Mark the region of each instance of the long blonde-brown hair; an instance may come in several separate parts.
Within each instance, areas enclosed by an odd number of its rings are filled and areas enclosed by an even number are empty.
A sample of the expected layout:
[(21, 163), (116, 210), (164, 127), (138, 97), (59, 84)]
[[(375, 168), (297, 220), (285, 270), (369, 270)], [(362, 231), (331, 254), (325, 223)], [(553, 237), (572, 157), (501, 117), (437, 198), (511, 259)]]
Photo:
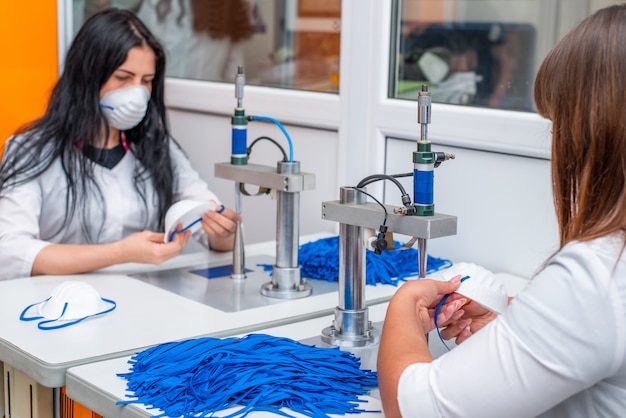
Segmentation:
[(555, 208), (559, 226), (561, 247), (573, 240), (585, 241), (613, 233), (626, 232), (626, 4), (602, 9), (586, 19), (564, 37), (549, 53), (541, 65), (536, 78), (534, 89), (535, 101), (538, 113), (552, 121), (552, 180)]

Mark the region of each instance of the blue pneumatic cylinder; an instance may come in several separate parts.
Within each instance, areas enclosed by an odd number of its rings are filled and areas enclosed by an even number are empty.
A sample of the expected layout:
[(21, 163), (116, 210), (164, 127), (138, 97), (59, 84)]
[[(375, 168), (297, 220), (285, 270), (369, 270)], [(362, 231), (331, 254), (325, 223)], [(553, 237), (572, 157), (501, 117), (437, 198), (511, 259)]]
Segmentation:
[(414, 203), (421, 205), (434, 205), (434, 165), (419, 164), (419, 167), (414, 168)]
[(243, 66), (238, 66), (238, 72), (235, 78), (235, 96), (237, 100), (237, 107), (235, 108), (234, 115), (231, 120), (232, 131), (231, 156), (231, 164), (236, 165), (246, 165), (248, 157), (247, 154), (247, 127), (248, 121), (245, 115), (245, 110), (243, 107), (243, 92), (245, 84), (245, 76), (243, 70)]

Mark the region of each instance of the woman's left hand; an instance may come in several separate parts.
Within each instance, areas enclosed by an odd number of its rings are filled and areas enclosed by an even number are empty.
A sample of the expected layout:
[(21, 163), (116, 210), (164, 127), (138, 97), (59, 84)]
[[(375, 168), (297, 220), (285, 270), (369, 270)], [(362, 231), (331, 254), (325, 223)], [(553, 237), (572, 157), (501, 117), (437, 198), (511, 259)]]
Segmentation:
[(209, 238), (210, 248), (217, 251), (227, 251), (233, 249), (234, 239), (234, 235), (236, 228), (236, 224), (242, 220), (241, 216), (229, 208), (226, 208), (220, 213), (213, 211), (206, 212), (202, 217), (202, 227)]

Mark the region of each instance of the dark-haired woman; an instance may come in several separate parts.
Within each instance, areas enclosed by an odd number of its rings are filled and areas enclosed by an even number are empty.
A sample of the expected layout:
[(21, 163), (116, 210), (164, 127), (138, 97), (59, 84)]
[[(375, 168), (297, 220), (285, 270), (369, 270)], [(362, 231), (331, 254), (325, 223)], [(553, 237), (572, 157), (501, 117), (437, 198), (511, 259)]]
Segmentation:
[(535, 83), (534, 95), (538, 113), (552, 121), (552, 174), (554, 199), (560, 234), (560, 247), (528, 285), (510, 304), (506, 312), (498, 316), (462, 298), (452, 296), (439, 323), (453, 317), (443, 334), (465, 342), (435, 360), (429, 352), (425, 335), (433, 326), (432, 312), (444, 295), (458, 289), (460, 277), (445, 283), (426, 280), (408, 282), (400, 288), (391, 301), (385, 320), (378, 359), (379, 385), (386, 417), (578, 417), (623, 417), (626, 410), (626, 119), (626, 4), (600, 10), (577, 26), (554, 47), (540, 66)]
[[(180, 254), (189, 239), (189, 232), (176, 234), (171, 242), (164, 243), (164, 216), (168, 208), (177, 200), (188, 199), (220, 202), (191, 167), (181, 150), (169, 135), (163, 96), (165, 60), (162, 48), (141, 21), (128, 11), (109, 9), (90, 18), (78, 33), (68, 53), (63, 72), (54, 89), (45, 115), (22, 130), (7, 143), (0, 171), (0, 279), (46, 274), (70, 274), (86, 272), (125, 262), (160, 263)], [(204, 241), (214, 250), (232, 249), (237, 214), (227, 208), (222, 213), (208, 212), (203, 216)]]

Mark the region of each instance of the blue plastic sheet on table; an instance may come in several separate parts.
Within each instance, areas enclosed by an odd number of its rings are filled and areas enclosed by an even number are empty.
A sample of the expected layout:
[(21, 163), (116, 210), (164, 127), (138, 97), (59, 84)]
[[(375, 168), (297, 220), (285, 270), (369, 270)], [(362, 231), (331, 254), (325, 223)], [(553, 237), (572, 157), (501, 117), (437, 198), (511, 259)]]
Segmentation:
[[(190, 273), (196, 274), (209, 279), (224, 277), (230, 276), (232, 273), (233, 267), (232, 269), (232, 264), (227, 264), (229, 265), (224, 265), (193, 270), (190, 270)], [(250, 272), (253, 270), (245, 269), (245, 272)]]
[(353, 354), (336, 348), (322, 348), (303, 344), (290, 339), (260, 334), (251, 334), (241, 338), (230, 338), (222, 339), (207, 337), (157, 345), (135, 354), (129, 361), (131, 372), (117, 375), (127, 380), (128, 399), (116, 404), (142, 403), (149, 409), (159, 408), (162, 412), (161, 416), (214, 416), (218, 412), (226, 409), (240, 407), (229, 415), (219, 415), (231, 417), (244, 416), (253, 411), (267, 411), (285, 416), (290, 416), (283, 408), (312, 417), (326, 417), (331, 414), (378, 412), (359, 408), (365, 401), (359, 398), (377, 385), (377, 374), (373, 371), (360, 369), (360, 359)]
[[(418, 251), (413, 248), (399, 250), (385, 250), (380, 255), (370, 250), (366, 250), (366, 284), (375, 285), (379, 283), (397, 286), (398, 282), (413, 276), (418, 276)], [(298, 257), (301, 268), (301, 277), (331, 281), (338, 281), (339, 273), (339, 236), (334, 236), (321, 239), (301, 245), (299, 249)], [(448, 260), (434, 257), (427, 254), (426, 273), (432, 273), (452, 266), (452, 262)], [(274, 266), (259, 264), (267, 271), (271, 271)], [(393, 241), (396, 248), (402, 247), (402, 243)]]

